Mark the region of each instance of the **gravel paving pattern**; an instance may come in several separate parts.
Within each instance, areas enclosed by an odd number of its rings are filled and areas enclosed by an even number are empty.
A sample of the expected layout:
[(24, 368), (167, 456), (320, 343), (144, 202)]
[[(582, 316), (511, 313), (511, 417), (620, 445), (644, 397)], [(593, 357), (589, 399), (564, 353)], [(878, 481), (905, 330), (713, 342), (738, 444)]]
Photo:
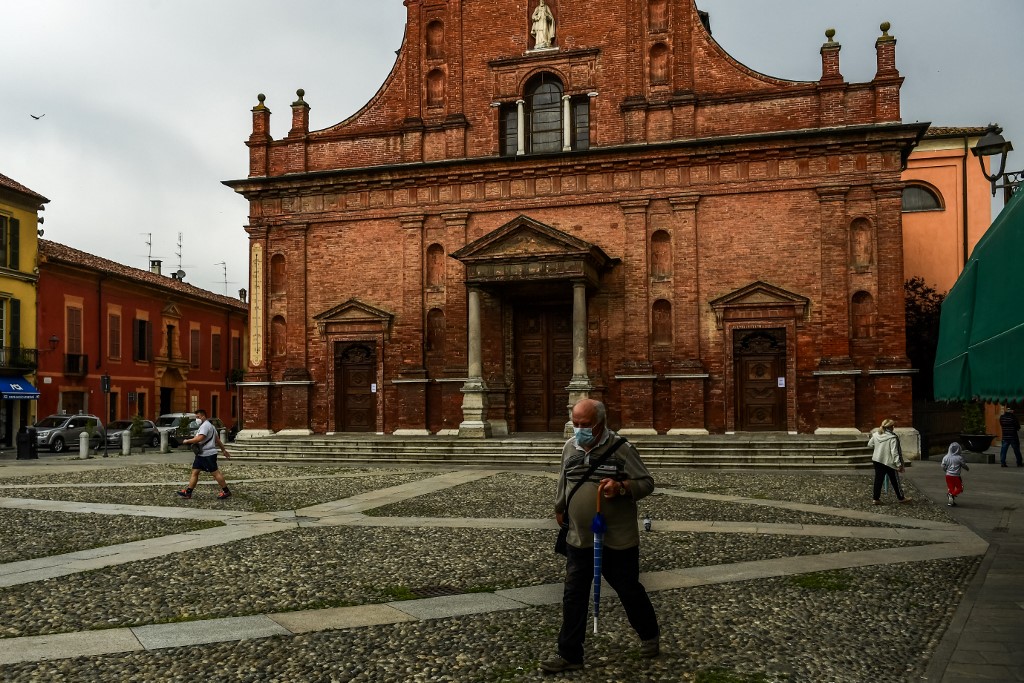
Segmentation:
[[(908, 478), (903, 479), (906, 495), (914, 499), (911, 504), (898, 506), (892, 493), (883, 493), (882, 499), (885, 505), (878, 507), (871, 505), (873, 472), (811, 473), (789, 472), (719, 472), (692, 470), (678, 471), (659, 471), (652, 472), (658, 487), (675, 488), (686, 491), (794, 502), (857, 510), (868, 510), (883, 516), (897, 516), (946, 522), (953, 521), (944, 508), (930, 504)], [(940, 468), (933, 464), (918, 462), (915, 467), (933, 467), (937, 478), (944, 476)]]
[[(144, 483), (186, 482), (191, 473), (191, 462), (179, 464), (140, 465), (121, 467), (108, 467), (70, 472), (48, 472), (43, 468), (38, 475), (6, 478), (0, 480), (0, 496), (7, 486), (50, 484)], [(340, 465), (306, 465), (302, 466), (226, 461), (221, 458), (218, 463), (229, 484), (233, 481), (303, 477), (338, 476), (388, 475), (409, 473), (409, 469), (353, 468)]]
[[(518, 472), (500, 474), (478, 481), (370, 510), (366, 514), (374, 516), (524, 518), (544, 519), (553, 517), (553, 503), (557, 482), (555, 478)], [(641, 516), (651, 514), (654, 519), (681, 521), (692, 520), (714, 520), (738, 522), (889, 527), (898, 526), (881, 519), (877, 522), (869, 522), (837, 516), (784, 509), (744, 503), (735, 503), (660, 495), (657, 491), (639, 503)], [(674, 490), (739, 496), (739, 484), (730, 482), (731, 475), (720, 475), (728, 478), (721, 491), (706, 490), (711, 479), (703, 478), (699, 487), (689, 487), (686, 481), (675, 481)], [(837, 495), (830, 500), (818, 504), (841, 508), (865, 507), (863, 498), (850, 493), (850, 482), (846, 482), (842, 499)], [(804, 475), (812, 478), (799, 486), (810, 488), (834, 480), (827, 475)], [(772, 480), (760, 482), (757, 491), (768, 491), (781, 484), (776, 475), (767, 475)], [(655, 476), (663, 491), (669, 482), (678, 479), (675, 475), (658, 472)], [(934, 506), (927, 502), (920, 502), (919, 509), (932, 508), (922, 517), (932, 519)], [(765, 498), (760, 494), (746, 497)], [(942, 513), (946, 522), (950, 519)]]
[(146, 517), (75, 514), (71, 513), (14, 509), (2, 509), (0, 513), (0, 563), (16, 562), (162, 536), (221, 526), (221, 521), (177, 520)]
[[(0, 590), (0, 612), (6, 616), (0, 627), (1, 637), (44, 634), (97, 628), (386, 602), (405, 598), (423, 588), (443, 586), (460, 593), (556, 583), (564, 578), (564, 560), (552, 552), (555, 530), (493, 530), (430, 528), (321, 527), (296, 529), (213, 547)], [(822, 538), (736, 534), (661, 533), (643, 537), (642, 570), (648, 571), (813, 554), (916, 545), (912, 543), (866, 539)]]
[[(586, 669), (557, 676), (543, 676), (537, 668), (539, 660), (552, 655), (561, 612), (557, 605), (447, 619), (142, 652), (1, 666), (0, 678), (7, 682), (66, 681), (97, 683), (204, 680), (287, 683), (298, 681), (362, 682), (449, 681), (461, 682), (536, 681), (670, 683), (714, 680), (732, 683), (861, 683), (868, 681), (895, 683), (921, 680), (929, 656), (956, 607), (960, 589), (976, 569), (978, 557), (913, 563), (898, 567), (870, 567), (826, 573), (818, 586), (804, 586), (793, 577), (667, 591), (651, 594), (663, 630), (661, 657), (639, 661), (636, 641), (615, 598), (603, 601), (600, 634), (588, 634)], [(944, 577), (945, 590), (935, 590), (935, 577)]]
[(217, 500), (218, 489), (209, 476), (201, 473), (200, 482), (191, 500), (185, 500), (176, 495), (175, 491), (187, 483), (187, 470), (177, 486), (159, 485), (135, 487), (87, 488), (9, 488), (0, 490), (0, 496), (110, 504), (137, 505), (154, 505), (172, 507), (193, 507), (253, 512), (267, 512), (305, 507), (345, 498), (362, 493), (432, 477), (437, 473), (371, 474), (354, 478), (323, 478), (264, 481), (260, 482), (226, 479), (233, 496), (227, 500)]
[[(461, 617), (92, 657), (0, 665), (0, 680), (7, 682), (237, 681), (314, 682), (499, 681), (795, 683), (918, 682), (981, 558), (971, 557), (874, 566), (651, 593), (663, 631), (662, 657), (639, 660), (636, 640), (612, 591), (602, 600), (601, 633), (589, 636), (586, 670), (547, 678), (538, 671), (539, 660), (553, 655), (560, 618), (559, 604)], [(418, 527), (412, 519), (407, 527), (303, 526), (210, 547), (0, 589), (1, 638), (393, 601), (421, 595), (439, 587), (464, 592), (557, 583), (564, 578), (564, 559), (551, 552), (556, 530)], [(686, 533), (658, 530), (658, 520), (682, 519), (890, 527), (887, 515), (951, 522), (945, 510), (921, 498), (907, 506), (870, 507), (870, 474), (723, 472), (654, 471), (661, 488), (798, 502), (878, 513), (878, 523), (773, 507), (656, 495), (640, 504), (655, 515), (655, 531), (642, 535), (642, 571), (657, 571), (777, 558), (915, 546), (921, 542), (763, 534)], [(233, 510), (291, 510), (434, 476), (439, 470), (235, 463), (223, 467), (236, 497), (217, 502), (214, 485), (202, 486), (192, 501), (178, 500), (164, 481), (185, 480), (187, 465), (118, 467), (0, 480), (2, 496)], [(556, 480), (539, 472), (504, 473), (372, 510), (369, 515), (549, 519)], [(104, 544), (144, 529), (146, 538), (200, 522), (0, 509), (0, 538), (19, 552), (50, 554), (62, 543), (102, 537)], [(75, 483), (138, 483), (137, 487), (75, 488)], [(30, 488), (47, 482), (63, 485), (54, 489)]]

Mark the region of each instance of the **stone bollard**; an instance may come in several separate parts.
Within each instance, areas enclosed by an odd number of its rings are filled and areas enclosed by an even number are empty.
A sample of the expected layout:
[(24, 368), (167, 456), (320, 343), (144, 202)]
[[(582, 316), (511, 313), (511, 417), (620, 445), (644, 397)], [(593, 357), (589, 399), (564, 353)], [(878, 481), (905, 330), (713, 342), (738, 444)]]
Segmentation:
[(90, 437), (86, 431), (80, 432), (79, 441), (79, 455), (80, 459), (87, 459), (91, 457), (89, 445)]
[(219, 432), (219, 437), (222, 444), (226, 444), (227, 442), (227, 430), (223, 429), (222, 428)]
[(131, 454), (131, 435), (130, 430), (124, 430), (121, 435), (121, 454), (126, 456)]
[(159, 452), (165, 454), (170, 452), (169, 441), (169, 431), (160, 431), (160, 445)]

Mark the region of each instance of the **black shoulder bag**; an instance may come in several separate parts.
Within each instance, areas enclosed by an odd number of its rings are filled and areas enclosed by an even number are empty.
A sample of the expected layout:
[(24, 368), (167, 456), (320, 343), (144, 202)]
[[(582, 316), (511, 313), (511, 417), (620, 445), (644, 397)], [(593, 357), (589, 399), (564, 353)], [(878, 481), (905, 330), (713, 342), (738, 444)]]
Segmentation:
[(191, 449), (196, 456), (202, 455), (205, 445), (209, 441), (211, 437), (208, 437), (201, 442), (191, 444)]
[(582, 484), (590, 478), (590, 477), (603, 462), (622, 445), (628, 441), (620, 436), (619, 440), (613, 445), (592, 464), (584, 476), (576, 484), (567, 496), (565, 511), (563, 515), (563, 521), (559, 530), (554, 549), (556, 553), (567, 556), (568, 551), (567, 536), (569, 528), (569, 523), (568, 519), (569, 511), (569, 507), (572, 498)]

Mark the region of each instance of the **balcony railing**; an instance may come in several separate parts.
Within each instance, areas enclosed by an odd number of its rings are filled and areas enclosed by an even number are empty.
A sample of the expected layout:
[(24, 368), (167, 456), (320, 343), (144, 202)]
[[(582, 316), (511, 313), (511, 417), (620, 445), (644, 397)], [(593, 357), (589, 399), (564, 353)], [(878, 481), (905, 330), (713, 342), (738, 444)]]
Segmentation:
[(88, 356), (84, 354), (65, 354), (64, 374), (71, 376), (86, 376), (88, 369)]
[(35, 370), (38, 366), (38, 350), (21, 347), (6, 347), (0, 347), (0, 368), (8, 370), (27, 372)]

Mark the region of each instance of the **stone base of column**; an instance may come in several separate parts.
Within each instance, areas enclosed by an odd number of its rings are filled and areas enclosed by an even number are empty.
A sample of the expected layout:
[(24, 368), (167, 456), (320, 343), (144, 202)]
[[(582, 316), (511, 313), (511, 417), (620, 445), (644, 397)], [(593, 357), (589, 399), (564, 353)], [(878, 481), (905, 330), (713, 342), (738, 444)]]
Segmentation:
[(819, 427), (813, 433), (817, 435), (825, 435), (844, 436), (859, 437), (864, 436), (860, 430), (854, 427)]
[(481, 380), (471, 381), (466, 382), (462, 388), (463, 398), (463, 419), (459, 427), (458, 436), (464, 438), (488, 438), (492, 436), (491, 425), (487, 418), (487, 411), (488, 405), (486, 385)]
[(235, 437), (236, 441), (245, 439), (266, 437), (274, 434), (274, 432), (268, 429), (245, 429), (238, 432)]

